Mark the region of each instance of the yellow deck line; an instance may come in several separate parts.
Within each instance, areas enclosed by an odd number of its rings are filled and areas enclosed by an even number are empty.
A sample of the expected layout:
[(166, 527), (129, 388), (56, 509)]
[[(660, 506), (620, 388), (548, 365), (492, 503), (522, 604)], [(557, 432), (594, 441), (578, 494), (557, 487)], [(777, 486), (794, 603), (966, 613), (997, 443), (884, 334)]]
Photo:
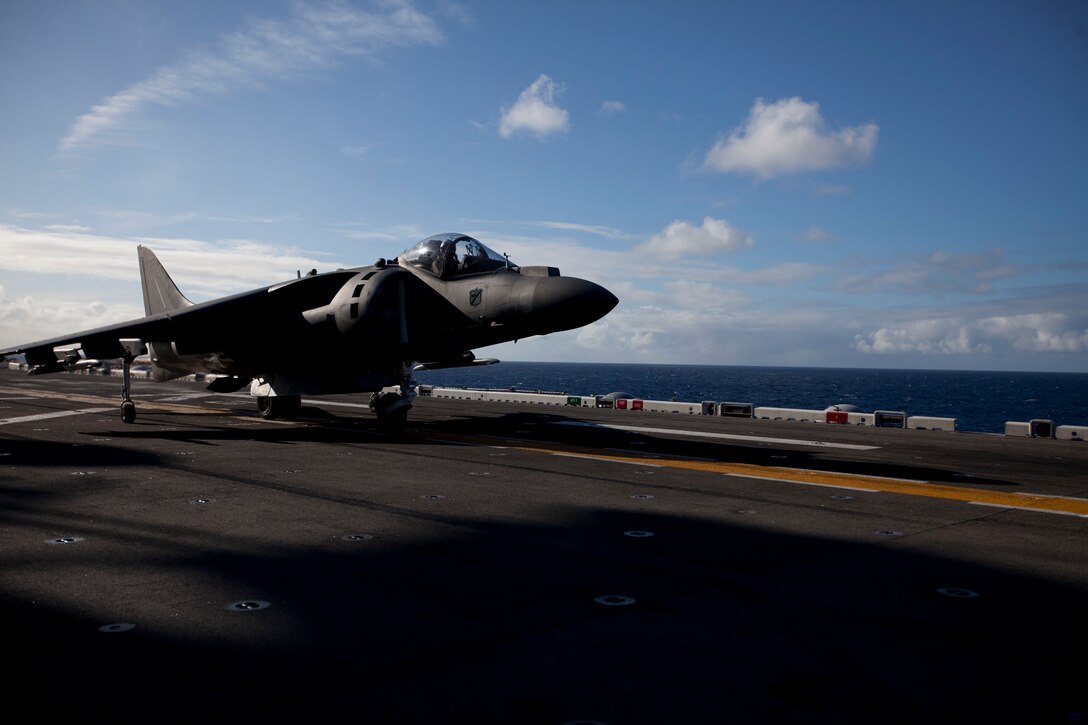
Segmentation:
[[(641, 462), (657, 466), (699, 471), (761, 479), (838, 487), (960, 501), (964, 502), (1076, 515), (1088, 517), (1088, 499), (1074, 498), (970, 488), (941, 484), (860, 475), (736, 463), (681, 460), (656, 457), (652, 459), (610, 455), (572, 453), (564, 450), (563, 455), (608, 460), (626, 463)], [(534, 448), (541, 452), (551, 452), (546, 449)]]
[[(656, 457), (626, 456), (594, 452), (586, 453), (523, 444), (515, 439), (503, 439), (506, 446), (535, 452), (630, 464), (635, 463), (650, 466), (665, 467), (766, 480), (868, 491), (874, 491), (959, 501), (971, 503), (1088, 517), (1088, 499), (978, 489), (944, 484), (864, 475), (738, 463)], [(468, 436), (451, 436), (450, 438), (467, 439)]]

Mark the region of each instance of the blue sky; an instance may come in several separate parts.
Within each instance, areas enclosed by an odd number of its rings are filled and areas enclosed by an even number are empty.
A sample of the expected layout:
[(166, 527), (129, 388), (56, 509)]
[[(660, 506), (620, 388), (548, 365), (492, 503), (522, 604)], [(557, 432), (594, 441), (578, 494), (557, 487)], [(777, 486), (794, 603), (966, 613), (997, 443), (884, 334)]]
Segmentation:
[(300, 269), (366, 265), (440, 231), (468, 232), (520, 264), (547, 264), (607, 286), (622, 302), (608, 317), (588, 328), (485, 350), (502, 359), (1068, 371), (1088, 371), (1088, 8), (1080, 2), (841, 3), (615, 2), (50, 2), (11, 0), (0, 4), (0, 345), (13, 345), (142, 315), (135, 246), (149, 244), (191, 299), (203, 300), (291, 278)]

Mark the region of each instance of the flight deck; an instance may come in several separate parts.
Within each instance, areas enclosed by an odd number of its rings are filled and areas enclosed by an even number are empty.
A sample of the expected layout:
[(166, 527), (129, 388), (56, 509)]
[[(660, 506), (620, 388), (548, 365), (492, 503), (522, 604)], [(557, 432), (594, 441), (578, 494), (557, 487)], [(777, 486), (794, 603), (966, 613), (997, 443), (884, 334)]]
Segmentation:
[(362, 395), (305, 398), (296, 420), (263, 420), (247, 393), (215, 394), (198, 383), (133, 381), (137, 421), (121, 423), (118, 379), (78, 375), (35, 377), (0, 369), (0, 531), (9, 692), (40, 716), (148, 720), (548, 723), (1088, 722), (1082, 655), (1088, 642), (1088, 444), (1078, 441), (418, 397), (402, 434), (384, 433)]

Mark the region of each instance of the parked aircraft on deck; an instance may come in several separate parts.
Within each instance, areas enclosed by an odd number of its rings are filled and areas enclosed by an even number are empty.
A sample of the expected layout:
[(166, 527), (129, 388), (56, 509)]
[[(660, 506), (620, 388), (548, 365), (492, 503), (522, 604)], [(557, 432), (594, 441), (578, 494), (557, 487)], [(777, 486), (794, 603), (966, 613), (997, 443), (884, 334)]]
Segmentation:
[(306, 275), (274, 285), (198, 304), (191, 303), (180, 291), (150, 248), (137, 247), (146, 316), (139, 319), (0, 350), (0, 357), (23, 354), (33, 375), (67, 370), (93, 359), (121, 359), (123, 370), (121, 415), (124, 422), (133, 423), (136, 409), (130, 395), (130, 368), (137, 355), (149, 355), (155, 379), (162, 381), (193, 373), (220, 375), (208, 387), (215, 392), (232, 392), (248, 386), (263, 417), (292, 417), (300, 406), (300, 396), (352, 392), (371, 392), (371, 407), (384, 425), (393, 428), (403, 425), (415, 394), (412, 371), (493, 363), (498, 360), (475, 358), (474, 348), (580, 327), (600, 319), (619, 302), (613, 294), (593, 282), (562, 276), (555, 267), (519, 267), (472, 237), (454, 232), (426, 238), (390, 261), (379, 259), (374, 265)]

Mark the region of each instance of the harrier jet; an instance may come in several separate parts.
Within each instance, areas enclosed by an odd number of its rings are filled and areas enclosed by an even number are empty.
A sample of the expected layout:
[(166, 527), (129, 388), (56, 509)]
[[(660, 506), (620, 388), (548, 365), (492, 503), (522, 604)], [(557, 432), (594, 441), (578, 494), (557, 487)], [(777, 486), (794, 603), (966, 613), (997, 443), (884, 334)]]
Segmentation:
[(468, 235), (449, 233), (428, 237), (389, 262), (381, 258), (372, 266), (309, 274), (274, 285), (195, 305), (184, 297), (150, 248), (137, 247), (146, 316), (140, 319), (1, 350), (0, 357), (24, 354), (32, 375), (62, 371), (95, 359), (121, 359), (123, 367), (121, 418), (133, 423), (137, 409), (130, 396), (130, 368), (137, 355), (149, 355), (155, 380), (164, 381), (196, 372), (218, 375), (208, 387), (215, 392), (233, 392), (248, 386), (263, 417), (292, 417), (300, 406), (300, 396), (352, 392), (371, 392), (370, 407), (387, 428), (403, 425), (415, 394), (412, 371), (495, 363), (494, 359), (476, 359), (472, 349), (513, 340), (581, 327), (600, 319), (618, 303), (617, 298), (601, 286), (585, 280), (561, 276), (556, 267), (519, 267)]

